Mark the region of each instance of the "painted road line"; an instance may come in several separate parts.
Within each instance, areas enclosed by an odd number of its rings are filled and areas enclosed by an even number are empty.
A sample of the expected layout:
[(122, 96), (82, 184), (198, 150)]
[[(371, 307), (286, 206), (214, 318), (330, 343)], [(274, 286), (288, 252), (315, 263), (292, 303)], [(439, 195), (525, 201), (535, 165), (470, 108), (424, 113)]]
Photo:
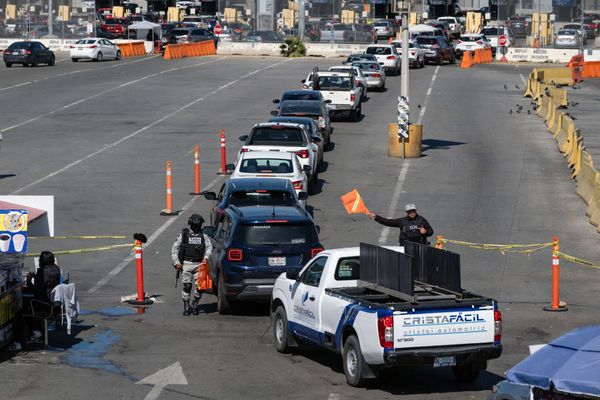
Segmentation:
[[(392, 215), (396, 210), (399, 199), (408, 169), (409, 168), (410, 162), (406, 160), (401, 169), (391, 202), (387, 212), (388, 216)], [(436, 77), (440, 67), (437, 66), (432, 77), (424, 102), (419, 114), (417, 124), (421, 124), (423, 119)], [(378, 243), (381, 245), (385, 245), (389, 235), (390, 227), (383, 227)]]
[[(23, 126), (54, 114), (58, 112), (88, 101), (130, 85), (155, 77), (161, 74), (161, 72), (156, 73), (150, 74), (132, 81), (127, 82), (117, 86), (105, 90), (84, 98), (78, 100), (53, 110), (29, 119), (20, 123), (10, 126), (0, 130), (0, 134)], [(220, 57), (220, 59), (208, 61), (203, 63), (197, 64), (195, 66), (213, 63), (225, 59)], [(188, 68), (189, 66), (181, 67), (180, 69)]]

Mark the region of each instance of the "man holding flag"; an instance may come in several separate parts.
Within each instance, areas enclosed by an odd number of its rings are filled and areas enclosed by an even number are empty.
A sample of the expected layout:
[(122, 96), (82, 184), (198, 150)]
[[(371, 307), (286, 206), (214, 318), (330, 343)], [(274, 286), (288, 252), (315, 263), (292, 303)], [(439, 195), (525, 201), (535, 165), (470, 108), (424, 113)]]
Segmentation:
[(397, 227), (400, 229), (399, 244), (404, 246), (404, 241), (410, 241), (423, 244), (427, 244), (427, 237), (433, 236), (433, 229), (427, 220), (423, 217), (417, 214), (416, 208), (414, 204), (410, 203), (405, 206), (406, 217), (391, 219), (385, 218), (370, 212), (366, 213), (370, 218), (383, 225), (391, 227)]

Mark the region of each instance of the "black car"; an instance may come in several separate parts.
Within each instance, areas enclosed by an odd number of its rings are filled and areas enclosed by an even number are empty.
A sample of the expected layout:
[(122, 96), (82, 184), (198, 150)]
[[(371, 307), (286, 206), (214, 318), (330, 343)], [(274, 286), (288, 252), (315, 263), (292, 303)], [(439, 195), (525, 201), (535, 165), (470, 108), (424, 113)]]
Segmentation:
[(283, 100), (280, 104), (277, 110), (272, 111), (271, 114), (276, 117), (305, 117), (313, 119), (317, 125), (325, 141), (324, 146), (329, 150), (330, 144), (331, 126), (329, 112), (324, 102), (317, 100)]
[(201, 194), (208, 200), (212, 200), (216, 202), (210, 215), (210, 225), (214, 227), (222, 220), (224, 211), (228, 206), (232, 205), (240, 207), (247, 206), (290, 206), (303, 205), (306, 201), (309, 193), (301, 192), (297, 195), (292, 183), (287, 179), (271, 178), (267, 179), (257, 178), (232, 178), (223, 183), (218, 193), (210, 191), (206, 191)]
[(435, 63), (439, 65), (443, 65), (444, 61), (448, 61), (451, 65), (455, 63), (455, 52), (454, 48), (444, 36), (423, 36), (417, 37), (416, 42), (417, 46), (425, 49), (425, 58), (426, 62)]
[(529, 24), (524, 17), (520, 16), (513, 16), (507, 21), (506, 26), (508, 27), (513, 31), (514, 37), (526, 37), (528, 32)]
[(42, 63), (52, 66), (55, 65), (55, 56), (52, 50), (51, 50), (41, 43), (36, 41), (24, 41), (22, 42), (13, 42), (3, 53), (3, 57), (6, 67), (10, 68), (14, 64), (21, 64), (24, 66), (30, 65), (35, 67)]

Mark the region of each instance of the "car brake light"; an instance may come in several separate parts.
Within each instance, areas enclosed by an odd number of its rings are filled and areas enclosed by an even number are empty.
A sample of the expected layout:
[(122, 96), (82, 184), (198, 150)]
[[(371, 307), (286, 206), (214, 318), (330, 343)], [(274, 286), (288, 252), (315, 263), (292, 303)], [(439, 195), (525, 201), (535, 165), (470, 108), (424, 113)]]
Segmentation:
[(8, 54), (11, 52), (7, 49), (6, 48), (3, 52), (3, 54)]
[(416, 55), (416, 52), (415, 51), (411, 51), (410, 53), (412, 56)]
[(242, 147), (240, 151), (243, 153), (246, 152), (250, 151), (249, 150), (248, 148)]
[(356, 94), (351, 94), (350, 96), (350, 100), (353, 101), (355, 101), (356, 96), (354, 95)]
[(292, 183), (295, 190), (302, 190), (303, 188), (303, 183), (300, 179), (300, 181), (293, 181)]
[(237, 262), (242, 261), (243, 257), (243, 252), (241, 249), (231, 248), (227, 250), (227, 259), (230, 261), (235, 261)]
[(318, 247), (316, 248), (312, 248), (311, 251), (311, 258), (315, 256), (321, 252), (324, 251), (324, 248)]
[(97, 46), (95, 45), (91, 45), (89, 46), (88, 47), (88, 48), (93, 49), (97, 48)]
[(498, 310), (494, 310), (494, 341), (498, 343), (501, 339), (502, 333), (502, 316), (500, 311)]
[(264, 222), (269, 223), (286, 223), (289, 221), (287, 220), (267, 220)]
[(480, 45), (483, 45), (483, 41), (479, 40), (476, 42), (476, 43)]
[(299, 157), (304, 159), (305, 158), (309, 158), (309, 154), (308, 150), (304, 149), (296, 152), (294, 153), (299, 156)]
[(318, 120), (318, 124), (320, 128), (325, 128), (326, 126), (324, 118), (321, 116), (319, 116)]
[(394, 335), (393, 324), (393, 316), (386, 316), (384, 317), (378, 318), (378, 330), (380, 345), (384, 348), (393, 348)]
[(76, 47), (73, 45), (68, 46), (71, 48), (69, 49), (73, 49)]
[(293, 114), (296, 116), (304, 116), (307, 114), (300, 112), (298, 112)]
[(395, 59), (395, 56), (391, 55), (389, 56), (387, 56), (388, 61), (389, 60), (391, 60)]
[(436, 49), (440, 47), (438, 44), (434, 44), (433, 46), (432, 44), (432, 48), (436, 48)]
[(361, 81), (357, 81), (357, 85), (358, 87), (362, 87), (363, 85)]
[(458, 44), (462, 43), (462, 40), (459, 39), (457, 42)]
[(372, 77), (380, 78), (381, 76), (381, 74), (375, 73), (376, 74), (372, 74)]
[(30, 55), (32, 52), (29, 50), (22, 50), (22, 53), (28, 55)]

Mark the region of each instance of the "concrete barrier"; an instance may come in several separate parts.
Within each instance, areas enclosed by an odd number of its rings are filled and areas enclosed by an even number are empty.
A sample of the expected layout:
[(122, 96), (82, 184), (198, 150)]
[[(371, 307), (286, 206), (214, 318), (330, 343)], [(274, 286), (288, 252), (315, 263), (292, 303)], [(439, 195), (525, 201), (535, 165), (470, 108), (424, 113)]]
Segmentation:
[[(232, 55), (271, 56), (280, 56), (280, 49), (281, 43), (266, 43), (246, 42), (224, 41), (219, 43), (217, 50), (217, 55)], [(363, 53), (369, 45), (367, 44), (324, 43), (316, 42), (304, 43), (307, 50), (307, 56), (326, 57), (346, 57), (350, 54), (357, 53)]]
[(592, 202), (595, 186), (600, 185), (600, 176), (598, 172), (594, 167), (592, 158), (590, 154), (584, 151), (582, 155), (582, 168), (581, 172), (577, 177), (576, 194), (583, 199), (588, 206), (586, 213), (588, 217), (591, 215), (591, 211), (596, 208), (595, 204), (592, 208)]
[[(562, 49), (540, 48), (516, 47), (509, 47), (505, 56), (509, 62), (524, 62), (547, 63), (568, 63), (574, 55), (578, 54), (578, 49)], [(586, 49), (584, 56), (586, 61), (600, 61), (600, 49)], [(497, 60), (501, 60), (502, 56), (499, 51), (496, 55)]]
[(195, 57), (200, 56), (215, 55), (216, 51), (214, 41), (209, 40), (191, 43), (171, 44), (166, 46), (164, 54), (164, 59), (175, 59), (187, 57)]

